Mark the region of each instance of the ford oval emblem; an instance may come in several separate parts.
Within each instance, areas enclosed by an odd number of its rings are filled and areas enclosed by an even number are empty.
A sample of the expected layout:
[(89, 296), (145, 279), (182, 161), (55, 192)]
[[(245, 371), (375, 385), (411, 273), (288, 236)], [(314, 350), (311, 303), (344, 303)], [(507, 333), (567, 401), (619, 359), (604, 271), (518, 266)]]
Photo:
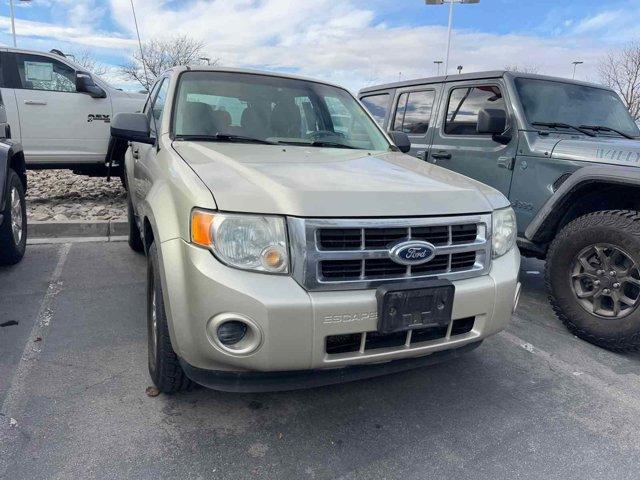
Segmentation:
[(404, 241), (393, 246), (389, 252), (390, 258), (396, 263), (404, 265), (419, 265), (430, 261), (435, 257), (436, 251), (434, 245), (428, 242), (414, 240), (416, 241)]

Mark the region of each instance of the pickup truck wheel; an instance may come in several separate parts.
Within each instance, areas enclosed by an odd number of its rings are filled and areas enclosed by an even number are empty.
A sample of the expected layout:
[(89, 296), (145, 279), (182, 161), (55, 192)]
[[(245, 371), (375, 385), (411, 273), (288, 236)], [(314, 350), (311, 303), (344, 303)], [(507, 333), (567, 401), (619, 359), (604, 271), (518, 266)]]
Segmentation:
[(133, 208), (132, 203), (130, 197), (128, 197), (127, 204), (127, 216), (129, 233), (128, 234), (128, 243), (131, 249), (139, 253), (144, 251), (144, 246), (143, 241), (141, 237), (140, 230), (137, 225)]
[(7, 188), (5, 199), (5, 207), (3, 213), (3, 221), (0, 227), (0, 265), (10, 265), (18, 263), (23, 257), (26, 250), (27, 230), (27, 219), (25, 195), (24, 187), (19, 177), (14, 170), (8, 169)]
[(149, 372), (153, 382), (160, 391), (166, 393), (173, 393), (189, 390), (195, 385), (185, 374), (179, 362), (178, 357), (173, 348), (169, 334), (162, 292), (156, 246), (153, 242), (149, 248), (147, 276), (147, 314), (148, 336), (148, 362)]
[(546, 273), (546, 282), (553, 308), (559, 318), (572, 333), (581, 338), (601, 347), (616, 351), (640, 350), (640, 266), (640, 212), (624, 210), (614, 210), (590, 213), (574, 220), (562, 229), (552, 243), (547, 256)]

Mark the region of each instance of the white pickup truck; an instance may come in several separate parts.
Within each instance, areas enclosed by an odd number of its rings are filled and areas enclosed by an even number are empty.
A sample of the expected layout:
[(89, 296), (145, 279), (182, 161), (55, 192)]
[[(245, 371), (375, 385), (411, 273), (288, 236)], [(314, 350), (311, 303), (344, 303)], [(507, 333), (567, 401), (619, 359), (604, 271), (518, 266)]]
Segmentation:
[(49, 168), (68, 168), (77, 173), (93, 175), (103, 175), (107, 172), (106, 163), (115, 147), (114, 158), (116, 166), (123, 152), (111, 138), (109, 129), (111, 120), (116, 113), (142, 111), (147, 94), (125, 92), (110, 85), (102, 79), (84, 70), (62, 54), (54, 51), (49, 53), (7, 48), (1, 48), (0, 53), (0, 88), (13, 138), (22, 143), (28, 169)]

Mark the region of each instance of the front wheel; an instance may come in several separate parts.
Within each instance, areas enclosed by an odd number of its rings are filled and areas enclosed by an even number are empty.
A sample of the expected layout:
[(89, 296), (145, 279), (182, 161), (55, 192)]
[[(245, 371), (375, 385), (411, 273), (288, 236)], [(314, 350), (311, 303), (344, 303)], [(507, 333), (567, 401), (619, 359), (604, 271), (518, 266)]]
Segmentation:
[(148, 356), (148, 366), (150, 375), (153, 382), (162, 393), (174, 393), (191, 389), (194, 384), (186, 375), (172, 346), (168, 328), (159, 269), (158, 254), (155, 243), (151, 243), (148, 254), (147, 295)]
[(128, 238), (128, 243), (131, 249), (139, 253), (144, 251), (144, 246), (140, 231), (136, 222), (135, 215), (130, 197), (128, 197), (127, 202), (127, 209), (128, 231), (129, 229)]
[(27, 232), (27, 216), (24, 185), (15, 171), (9, 168), (8, 173), (6, 195), (4, 201), (5, 207), (3, 212), (3, 220), (0, 226), (0, 265), (12, 265), (18, 263), (23, 257), (26, 250)]
[(569, 330), (577, 336), (601, 347), (616, 351), (636, 350), (640, 348), (640, 258), (640, 213), (633, 211), (612, 210), (596, 212), (577, 218), (562, 229), (552, 243), (547, 256), (546, 283), (554, 311)]

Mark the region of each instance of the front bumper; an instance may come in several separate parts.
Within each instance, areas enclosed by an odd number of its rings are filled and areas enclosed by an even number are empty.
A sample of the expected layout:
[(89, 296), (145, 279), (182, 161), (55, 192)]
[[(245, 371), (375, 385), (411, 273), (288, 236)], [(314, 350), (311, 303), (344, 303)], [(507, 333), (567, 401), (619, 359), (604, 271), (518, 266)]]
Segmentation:
[[(174, 239), (160, 244), (160, 259), (165, 301), (172, 344), (187, 370), (200, 382), (201, 371), (232, 372), (269, 372), (314, 371), (388, 362), (419, 357), (476, 343), (504, 329), (510, 319), (517, 291), (520, 257), (516, 248), (493, 262), (487, 275), (453, 282), (456, 288), (452, 320), (475, 318), (471, 331), (458, 335), (451, 335), (451, 328), (445, 337), (411, 344), (334, 354), (326, 352), (326, 337), (376, 331), (377, 323), (375, 290), (329, 291), (306, 291), (289, 276), (266, 275), (233, 269), (221, 264), (207, 250), (196, 247), (180, 239)], [(249, 354), (234, 355), (224, 351), (209, 338), (206, 326), (211, 319), (223, 313), (236, 313), (249, 318), (259, 327), (262, 337), (260, 348)]]

